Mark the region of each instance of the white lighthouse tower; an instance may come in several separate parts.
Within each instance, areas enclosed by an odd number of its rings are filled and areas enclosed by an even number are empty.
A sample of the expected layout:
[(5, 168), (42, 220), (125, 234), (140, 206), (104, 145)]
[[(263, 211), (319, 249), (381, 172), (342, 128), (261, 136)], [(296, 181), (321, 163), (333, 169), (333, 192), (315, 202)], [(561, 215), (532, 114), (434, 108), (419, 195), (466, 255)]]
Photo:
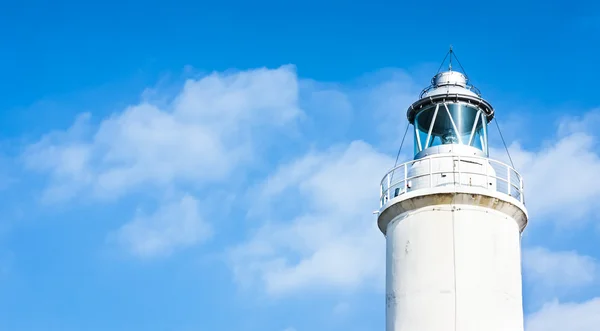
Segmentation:
[(414, 159), (395, 167), (385, 175), (381, 183), (381, 195), (378, 225), (387, 240), (386, 301), (386, 331), (523, 331), (523, 316), (520, 241), (522, 232), (527, 224), (528, 216), (524, 203), (522, 178), (512, 167), (489, 158), (487, 125), (494, 119), (494, 109), (469, 82), (466, 75), (452, 69), (450, 64), (450, 70), (434, 76), (429, 87), (422, 92), (419, 99), (408, 108), (407, 117), (414, 130)]

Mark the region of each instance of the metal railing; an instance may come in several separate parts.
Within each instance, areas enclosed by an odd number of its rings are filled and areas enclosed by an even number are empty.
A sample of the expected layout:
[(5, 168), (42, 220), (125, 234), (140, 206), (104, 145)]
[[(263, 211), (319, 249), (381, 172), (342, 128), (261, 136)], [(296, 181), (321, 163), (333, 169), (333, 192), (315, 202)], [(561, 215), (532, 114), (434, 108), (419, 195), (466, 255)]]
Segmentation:
[(420, 159), (410, 161), (399, 165), (390, 170), (383, 178), (380, 185), (380, 208), (387, 204), (390, 200), (403, 194), (429, 188), (448, 186), (463, 187), (478, 187), (506, 194), (524, 203), (523, 182), (521, 175), (514, 169), (507, 164), (487, 158), (474, 156), (463, 156), (444, 154), (439, 154)]

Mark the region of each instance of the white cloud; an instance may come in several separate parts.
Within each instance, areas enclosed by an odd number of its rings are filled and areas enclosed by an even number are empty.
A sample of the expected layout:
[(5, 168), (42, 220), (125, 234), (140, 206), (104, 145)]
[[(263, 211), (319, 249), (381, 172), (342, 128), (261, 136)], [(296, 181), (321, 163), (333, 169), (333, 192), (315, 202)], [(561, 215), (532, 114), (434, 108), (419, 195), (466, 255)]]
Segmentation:
[(527, 331), (597, 331), (600, 325), (600, 298), (595, 298), (582, 303), (560, 303), (556, 301), (546, 304), (538, 311), (527, 317), (525, 326)]
[(264, 142), (261, 138), (264, 132), (288, 124), (301, 113), (298, 107), (298, 81), (293, 67), (286, 66), (273, 70), (261, 69), (225, 74), (215, 73), (197, 80), (188, 80), (175, 98), (161, 107), (146, 101), (132, 106), (101, 121), (97, 129), (93, 129), (88, 115), (81, 116), (68, 131), (51, 133), (27, 149), (25, 156), (26, 165), (30, 168), (50, 174), (51, 184), (44, 198), (50, 201), (72, 198), (82, 191), (88, 191), (96, 197), (115, 197), (146, 184), (162, 187), (179, 182), (198, 184), (223, 180), (243, 163), (253, 161), (256, 142)]
[[(324, 152), (311, 152), (294, 162), (283, 166), (273, 175), (267, 179), (258, 194), (257, 204), (268, 204), (258, 209), (267, 209), (263, 214), (272, 216), (248, 241), (235, 248), (232, 253), (233, 266), (237, 280), (243, 282), (259, 282), (271, 296), (285, 294), (306, 289), (323, 288), (352, 290), (362, 286), (370, 279), (379, 288), (382, 284), (385, 256), (385, 240), (377, 228), (375, 218), (370, 212), (378, 207), (378, 184), (386, 169), (393, 165), (393, 160), (377, 152), (370, 145), (356, 141), (344, 148), (334, 148)], [(302, 207), (300, 212), (294, 211), (294, 204)]]
[(558, 132), (559, 136), (564, 136), (569, 135), (575, 133), (580, 133), (597, 134), (597, 128), (600, 123), (600, 109), (594, 109), (584, 113), (563, 117), (559, 123)]
[(41, 140), (27, 148), (24, 154), (26, 166), (31, 169), (46, 173), (50, 173), (54, 184), (48, 188), (45, 195), (47, 200), (52, 201), (59, 199), (71, 198), (77, 195), (80, 189), (91, 182), (93, 175), (90, 168), (91, 156), (91, 150), (89, 144), (82, 140), (82, 137), (89, 133), (90, 128), (89, 126), (90, 114), (85, 113), (78, 116), (73, 125), (67, 131), (57, 131), (44, 136)]
[[(295, 130), (295, 121), (304, 115), (299, 105), (303, 104), (330, 121), (349, 123), (353, 118), (354, 104), (360, 104), (360, 111), (372, 118), (372, 111), (382, 116), (394, 115), (397, 107), (407, 105), (410, 78), (403, 72), (389, 71), (373, 76), (369, 84), (347, 89), (342, 86), (297, 79), (294, 66), (284, 66), (274, 70), (263, 69), (226, 73), (216, 73), (186, 81), (182, 88), (171, 93), (165, 93), (163, 88), (143, 92), (143, 101), (95, 122), (89, 114), (81, 114), (69, 129), (50, 133), (27, 148), (23, 156), (27, 168), (49, 175), (49, 182), (43, 196), (45, 202), (66, 201), (83, 197), (97, 199), (116, 199), (130, 193), (145, 192), (160, 197), (163, 191), (198, 192), (213, 184), (219, 184), (220, 189), (228, 185), (227, 180), (243, 178), (252, 162), (264, 162), (265, 151), (272, 142), (268, 133), (274, 129), (279, 136)], [(167, 226), (167, 212), (172, 212), (173, 231), (183, 228), (177, 224), (181, 217), (171, 203), (159, 208), (160, 222), (150, 216), (140, 216), (119, 231), (120, 243), (139, 256), (168, 254), (179, 238), (176, 234), (164, 234), (165, 238), (159, 238), (159, 231), (148, 230)], [(322, 273), (314, 272), (309, 264), (323, 264), (325, 260), (355, 249), (347, 231), (346, 235), (319, 248), (313, 247), (311, 257), (293, 269), (287, 265), (276, 273), (265, 274), (273, 289), (302, 286), (284, 283), (283, 273), (297, 273), (294, 283), (304, 282), (300, 273), (309, 273), (309, 278), (338, 277), (327, 281), (358, 283), (366, 276), (346, 277), (337, 269)], [(314, 210), (300, 217), (312, 219), (312, 227), (329, 218), (347, 217), (353, 221), (360, 212), (372, 219), (370, 212), (377, 204), (360, 206), (346, 199), (329, 199), (325, 207), (317, 200), (310, 201)], [(340, 268), (354, 268), (361, 260), (372, 261), (358, 251), (338, 263)], [(377, 183), (383, 171), (373, 172), (373, 181), (356, 183), (373, 188), (367, 196), (376, 202)], [(314, 184), (311, 188), (303, 184), (303, 189), (322, 195), (337, 194), (335, 190)], [(319, 153), (308, 156), (303, 162), (309, 162), (312, 156), (317, 163), (327, 162), (333, 166), (335, 161)], [(325, 182), (338, 173), (331, 172), (317, 179)], [(312, 174), (299, 172), (299, 181), (306, 181)], [(301, 184), (284, 178), (282, 182), (287, 187)], [(327, 171), (316, 163), (306, 169)], [(370, 241), (356, 234), (358, 240), (369, 246)], [(274, 225), (282, 232), (288, 231), (279, 223)], [(355, 186), (350, 184), (346, 189), (354, 192)], [(283, 196), (274, 192), (272, 198)], [(370, 219), (368, 226), (376, 228)], [(323, 131), (318, 123), (316, 131)], [(322, 236), (330, 236), (329, 230)]]
[(133, 220), (123, 226), (109, 237), (127, 250), (131, 255), (142, 258), (151, 258), (168, 255), (178, 249), (182, 249), (194, 245), (207, 239), (212, 233), (210, 225), (202, 219), (199, 203), (195, 198), (187, 195), (178, 200), (166, 203), (153, 213), (149, 214), (139, 211)]
[(523, 271), (528, 284), (533, 288), (535, 297), (541, 298), (550, 296), (552, 297), (566, 293), (572, 292), (577, 289), (592, 285), (596, 283), (600, 267), (595, 259), (589, 256), (580, 255), (574, 251), (551, 251), (545, 248), (539, 247), (525, 249), (523, 253)]
[(215, 73), (196, 79), (190, 79), (173, 95), (161, 95), (160, 90), (144, 94), (153, 98), (128, 107), (94, 124), (89, 114), (82, 114), (68, 130), (52, 132), (27, 148), (23, 156), (26, 166), (30, 169), (49, 175), (49, 184), (43, 196), (45, 202), (65, 201), (83, 196), (95, 199), (116, 199), (126, 194), (143, 192), (154, 198), (163, 199), (167, 191), (184, 192), (211, 192), (200, 200), (189, 195), (178, 201), (159, 206), (153, 215), (141, 214), (113, 235), (121, 245), (138, 257), (167, 255), (175, 250), (193, 245), (205, 239), (210, 231), (201, 217), (200, 204), (205, 209), (212, 196), (225, 190), (222, 186), (207, 188), (212, 184), (233, 183), (246, 173), (246, 168), (260, 161), (269, 144), (270, 131), (276, 132), (281, 136), (294, 129), (294, 121), (302, 115), (298, 102), (299, 85), (294, 66), (284, 66), (277, 69), (258, 69), (239, 72)]

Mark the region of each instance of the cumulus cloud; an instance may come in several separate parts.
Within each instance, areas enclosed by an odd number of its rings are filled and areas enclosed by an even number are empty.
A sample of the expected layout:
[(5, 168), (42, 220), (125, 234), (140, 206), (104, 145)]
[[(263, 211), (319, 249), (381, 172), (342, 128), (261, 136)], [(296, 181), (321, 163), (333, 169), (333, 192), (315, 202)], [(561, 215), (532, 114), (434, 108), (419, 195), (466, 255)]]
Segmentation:
[[(141, 102), (130, 106), (105, 118), (95, 119), (89, 114), (81, 114), (69, 129), (49, 133), (27, 148), (22, 157), (27, 168), (48, 176), (48, 183), (42, 198), (47, 203), (74, 200), (82, 197), (96, 199), (117, 199), (126, 195), (141, 192), (154, 195), (162, 204), (161, 191), (195, 192), (196, 197), (189, 196), (186, 204), (171, 202), (157, 208), (157, 215), (139, 215), (117, 232), (118, 242), (136, 256), (165, 255), (185, 243), (203, 241), (162, 231), (164, 239), (156, 229), (166, 229), (168, 213), (172, 211), (170, 231), (182, 230), (191, 224), (200, 224), (201, 212), (190, 216), (196, 205), (207, 206), (197, 194), (215, 183), (224, 190), (230, 176), (243, 179), (252, 163), (265, 163), (266, 151), (273, 142), (271, 133), (280, 136), (294, 131), (297, 120), (305, 117), (301, 107), (307, 107), (320, 122), (312, 121), (314, 132), (331, 131), (330, 121), (348, 128), (353, 120), (375, 119), (377, 123), (393, 123), (380, 119), (408, 105), (412, 87), (410, 77), (402, 71), (390, 70), (362, 79), (358, 86), (345, 86), (298, 79), (294, 66), (284, 66), (273, 70), (259, 69), (239, 72), (215, 73), (186, 81), (180, 89), (162, 93), (160, 88), (144, 92)], [(288, 262), (278, 272), (265, 274), (272, 289), (302, 286), (300, 282), (310, 283), (313, 279), (337, 277), (333, 282), (357, 283), (367, 276), (359, 275), (348, 278), (341, 273), (314, 273), (308, 264), (324, 264), (324, 260), (353, 250), (350, 231), (344, 231), (345, 235), (325, 246), (310, 246), (312, 257), (294, 268)], [(311, 199), (309, 212), (297, 217), (312, 220), (307, 227), (318, 227), (321, 221), (344, 218), (356, 223), (357, 214), (366, 212), (366, 217), (376, 204), (360, 209), (358, 204), (325, 197), (328, 206), (321, 206), (319, 201)], [(275, 192), (277, 180), (288, 190), (314, 176), (310, 171), (330, 171), (322, 163), (334, 166), (334, 160), (320, 153), (311, 153), (302, 160), (309, 173), (296, 173), (297, 179), (271, 177), (269, 186), (264, 188), (263, 196), (283, 200), (285, 193)], [(357, 251), (338, 263), (345, 268), (356, 268), (353, 258), (370, 260)], [(322, 195), (338, 193), (315, 184), (304, 189)], [(269, 225), (283, 233), (291, 232), (280, 221)], [(373, 180), (368, 183), (376, 187), (382, 172), (372, 171)], [(286, 286), (283, 273), (293, 273), (297, 275)], [(372, 189), (368, 198), (376, 200), (377, 190)], [(370, 240), (357, 236), (358, 240), (369, 246)], [(301, 272), (312, 274), (305, 280), (300, 276)], [(351, 185), (345, 189), (356, 192), (357, 186)], [(372, 158), (385, 158), (372, 151)], [(327, 229), (323, 236), (330, 236), (333, 229)], [(368, 185), (355, 177), (356, 184)], [(296, 202), (286, 199), (287, 206)], [(269, 259), (268, 263), (275, 263), (278, 259)], [(328, 181), (322, 173), (320, 180)], [(390, 127), (386, 132), (397, 131)], [(296, 171), (303, 171), (298, 165)]]
[(538, 311), (527, 317), (525, 326), (527, 331), (562, 331), (566, 330), (573, 331), (597, 331), (600, 324), (600, 298), (595, 298), (588, 301), (580, 303), (561, 303), (558, 301), (554, 301), (545, 305)]
[(580, 133), (597, 134), (597, 129), (600, 124), (600, 109), (592, 109), (592, 110), (579, 114), (572, 115), (566, 116), (561, 119), (559, 123), (558, 132), (559, 136), (566, 136), (575, 133)]
[(230, 254), (237, 281), (257, 283), (272, 295), (282, 295), (307, 289), (322, 288), (352, 290), (363, 286), (367, 280), (372, 280), (377, 288), (382, 286), (385, 255), (385, 239), (377, 229), (375, 218), (370, 212), (378, 207), (378, 184), (384, 171), (393, 165), (393, 159), (376, 151), (369, 145), (358, 140), (346, 146), (319, 152), (311, 152), (291, 163), (284, 165), (264, 182), (258, 191), (256, 204), (268, 204), (263, 215), (270, 215), (270, 219), (251, 236), (248, 241), (236, 247)]
[(595, 284), (598, 278), (598, 274), (600, 267), (596, 259), (592, 257), (578, 254), (576, 251), (553, 251), (540, 247), (526, 248), (523, 253), (523, 267), (524, 277), (528, 285), (533, 288), (533, 294), (537, 299), (542, 300), (545, 298), (559, 296)]
[(97, 128), (93, 127), (88, 115), (82, 115), (68, 131), (50, 133), (28, 148), (24, 155), (26, 165), (30, 168), (50, 175), (51, 182), (44, 199), (51, 201), (69, 199), (84, 191), (96, 197), (117, 197), (143, 185), (151, 185), (162, 187), (182, 182), (198, 184), (222, 180), (245, 162), (251, 161), (254, 156), (254, 146), (264, 132), (274, 128), (280, 128), (299, 116), (301, 112), (298, 106), (298, 81), (293, 67), (286, 66), (274, 70), (259, 69), (242, 72), (223, 74), (215, 73), (199, 79), (186, 81), (180, 92), (168, 104), (159, 106), (146, 101), (132, 106), (101, 121)]
[[(51, 132), (27, 148), (23, 155), (26, 168), (48, 175), (49, 181), (43, 196), (45, 202), (65, 201), (83, 197), (94, 199), (117, 199), (127, 194), (143, 192), (158, 201), (155, 214), (139, 213), (136, 217), (110, 237), (136, 257), (151, 257), (168, 255), (174, 251), (203, 241), (211, 232), (201, 215), (206, 214), (199, 208), (206, 208), (204, 201), (224, 189), (210, 189), (210, 195), (200, 198), (199, 194), (206, 193), (209, 185), (230, 182), (241, 177), (236, 171), (263, 160), (262, 155), (268, 148), (270, 133), (277, 133), (280, 137), (293, 129), (295, 120), (302, 116), (298, 99), (298, 80), (294, 66), (284, 66), (276, 69), (258, 69), (239, 72), (215, 73), (196, 79), (188, 79), (174, 95), (161, 95), (159, 90), (150, 93), (153, 100), (145, 99), (95, 123), (90, 114), (81, 114), (68, 130)], [(180, 201), (163, 201), (168, 190), (184, 196)], [(195, 197), (185, 192), (194, 192)]]
[(123, 226), (109, 237), (127, 250), (131, 255), (142, 258), (151, 258), (168, 255), (176, 250), (188, 247), (207, 239), (212, 233), (211, 227), (202, 217), (198, 200), (186, 194), (180, 200), (172, 201), (162, 205), (153, 213), (147, 214), (139, 210), (134, 219)]
[[(49, 184), (44, 196), (45, 201), (65, 201), (85, 194), (97, 198), (117, 198), (136, 190), (197, 187), (223, 182), (250, 163), (262, 159), (268, 131), (276, 129), (278, 134), (288, 130), (303, 113), (299, 104), (330, 114), (328, 123), (369, 116), (384, 145), (396, 149), (406, 124), (405, 109), (418, 95), (419, 89), (410, 76), (401, 71), (388, 71), (372, 77), (370, 87), (350, 88), (298, 80), (293, 67), (285, 66), (274, 70), (260, 69), (231, 73), (217, 73), (187, 81), (175, 95), (160, 102), (144, 100), (95, 123), (89, 114), (82, 114), (68, 130), (50, 133), (25, 151), (24, 160), (28, 168), (49, 175)], [(231, 264), (239, 283), (259, 284), (270, 294), (277, 295), (321, 287), (349, 290), (359, 288), (371, 281), (379, 285), (384, 275), (385, 241), (375, 225), (375, 218), (370, 212), (378, 207), (378, 182), (394, 160), (361, 141), (308, 153), (287, 164), (282, 165), (249, 195), (253, 204), (248, 217), (267, 220), (231, 251)], [(537, 150), (526, 150), (517, 141), (510, 146), (517, 169), (525, 176), (526, 202), (532, 218), (536, 220), (553, 219), (563, 222), (588, 219), (593, 213), (594, 203), (600, 196), (600, 188), (590, 179), (600, 172), (600, 159), (596, 151), (596, 136), (590, 125), (598, 115), (563, 120), (555, 138)], [(137, 257), (163, 256), (206, 240), (212, 231), (203, 218), (203, 198), (183, 194), (184, 199), (164, 202), (154, 213), (140, 212), (110, 237)], [(595, 261), (567, 252), (551, 252), (538, 247), (525, 252), (526, 270), (530, 277), (555, 290), (584, 286), (591, 281), (587, 274), (595, 272)], [(573, 274), (557, 266), (568, 263), (579, 273)], [(404, 147), (411, 145), (410, 133)]]

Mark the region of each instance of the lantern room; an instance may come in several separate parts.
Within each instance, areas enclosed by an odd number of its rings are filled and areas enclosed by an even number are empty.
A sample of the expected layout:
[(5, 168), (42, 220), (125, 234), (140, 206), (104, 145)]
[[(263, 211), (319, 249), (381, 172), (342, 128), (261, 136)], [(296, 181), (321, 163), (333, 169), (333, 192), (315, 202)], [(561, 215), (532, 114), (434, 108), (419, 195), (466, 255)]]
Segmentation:
[(432, 78), (431, 85), (421, 92), (420, 99), (409, 107), (407, 114), (408, 120), (414, 127), (414, 145), (415, 159), (434, 154), (451, 152), (461, 154), (488, 156), (487, 124), (492, 120), (494, 113), (492, 106), (481, 97), (479, 90), (469, 84), (468, 79), (463, 73), (451, 70), (439, 73)]

